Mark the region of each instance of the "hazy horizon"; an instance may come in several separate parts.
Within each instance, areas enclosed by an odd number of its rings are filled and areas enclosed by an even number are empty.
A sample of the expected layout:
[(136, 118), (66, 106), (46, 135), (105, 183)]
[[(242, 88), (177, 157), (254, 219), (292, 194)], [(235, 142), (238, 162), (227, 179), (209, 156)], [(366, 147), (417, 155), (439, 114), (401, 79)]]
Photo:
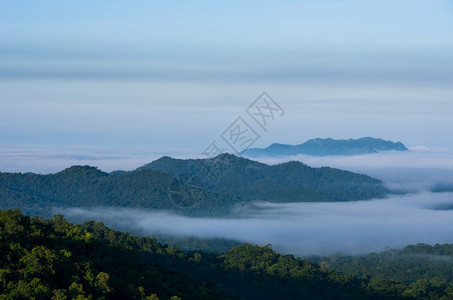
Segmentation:
[[(205, 1), (169, 3), (156, 2), (114, 3), (105, 0), (94, 2), (62, 3), (55, 1), (32, 3), (17, 1), (0, 3), (0, 156), (0, 170), (25, 171), (32, 158), (22, 160), (22, 153), (44, 160), (50, 166), (27, 170), (45, 172), (62, 167), (61, 160), (86, 162), (80, 157), (93, 156), (100, 160), (115, 156), (136, 157), (142, 162), (141, 155), (200, 155), (215, 139), (227, 152), (230, 148), (219, 137), (237, 117), (242, 117), (261, 136), (252, 147), (264, 147), (274, 142), (296, 144), (315, 137), (354, 138), (369, 136), (403, 142), (409, 147), (453, 147), (450, 131), (453, 125), (453, 6), (450, 1), (392, 1), (366, 2), (355, 0), (339, 1), (286, 1), (282, 3), (263, 1), (213, 3)], [(244, 111), (264, 90), (285, 110), (284, 116), (274, 119), (265, 132)], [(134, 163), (116, 164), (115, 168), (130, 168)], [(45, 155), (58, 157), (51, 161)]]
[[(106, 172), (118, 170), (130, 171), (165, 156), (182, 159), (204, 159), (209, 158), (196, 149), (162, 149), (154, 151), (147, 151), (140, 148), (122, 148), (108, 149), (101, 147), (75, 147), (70, 149), (56, 147), (51, 149), (36, 146), (29, 148), (0, 148), (0, 172), (30, 172), (44, 174), (55, 173), (74, 165), (86, 165), (95, 166)], [(419, 167), (425, 165), (429, 165), (436, 159), (436, 166), (443, 168), (452, 168), (453, 148), (447, 147), (438, 147), (417, 146), (408, 148), (409, 151), (400, 152), (390, 151), (383, 151), (376, 153), (346, 156), (342, 155), (317, 156), (303, 155), (275, 157), (253, 157), (243, 156), (231, 151), (226, 152), (249, 159), (271, 164), (286, 162), (292, 160), (298, 160), (314, 167), (326, 166), (353, 171), (361, 172), (360, 164), (365, 159), (384, 159), (385, 164), (392, 164), (391, 158), (396, 158), (401, 162), (406, 161), (403, 167), (410, 167), (410, 164), (415, 164), (411, 167)], [(379, 161), (378, 165), (384, 163)]]

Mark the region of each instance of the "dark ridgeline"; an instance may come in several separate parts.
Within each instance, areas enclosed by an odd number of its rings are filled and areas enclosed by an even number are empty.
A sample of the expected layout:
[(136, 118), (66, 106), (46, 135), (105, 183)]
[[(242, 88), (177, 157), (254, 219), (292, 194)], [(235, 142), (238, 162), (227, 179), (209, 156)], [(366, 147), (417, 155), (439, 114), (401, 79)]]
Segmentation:
[[(227, 214), (234, 205), (248, 203), (255, 200), (262, 200), (281, 203), (290, 202), (337, 201), (354, 201), (385, 197), (389, 192), (380, 181), (368, 176), (326, 167), (312, 168), (300, 162), (293, 161), (272, 166), (228, 154), (222, 154), (215, 158), (202, 160), (190, 159), (185, 160), (163, 157), (134, 171), (105, 173), (95, 167), (85, 166), (74, 166), (54, 174), (42, 175), (30, 173), (0, 173), (0, 205), (4, 208), (19, 208), (29, 211), (44, 209), (49, 206), (66, 207), (118, 206), (125, 207), (162, 209), (178, 211), (189, 214), (204, 215), (218, 215)], [(187, 194), (186, 199), (175, 193), (176, 188)]]
[(327, 167), (313, 168), (297, 161), (292, 161), (275, 165), (269, 165), (230, 154), (224, 153), (212, 159), (175, 159), (168, 157), (163, 157), (136, 170), (145, 170), (152, 169), (176, 177), (194, 176), (202, 183), (204, 189), (210, 191), (239, 198), (243, 201), (264, 200), (278, 203), (295, 202), (346, 201), (365, 200), (384, 197), (389, 191), (383, 187), (382, 182), (369, 176)]

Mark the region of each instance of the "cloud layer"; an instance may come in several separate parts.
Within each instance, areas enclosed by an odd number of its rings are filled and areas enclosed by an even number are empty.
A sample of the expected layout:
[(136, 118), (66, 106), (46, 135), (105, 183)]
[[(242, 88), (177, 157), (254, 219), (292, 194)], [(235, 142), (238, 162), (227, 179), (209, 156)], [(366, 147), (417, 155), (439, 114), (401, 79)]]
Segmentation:
[(238, 215), (228, 218), (194, 218), (177, 215), (166, 212), (150, 211), (125, 208), (106, 208), (86, 209), (80, 208), (57, 210), (70, 218), (74, 217), (101, 220), (107, 224), (139, 229), (150, 234), (168, 234), (176, 236), (206, 238), (226, 238), (263, 245), (272, 244), (274, 249), (283, 253), (290, 253), (302, 256), (315, 254), (326, 255), (338, 253), (353, 254), (366, 253), (383, 250), (387, 247), (397, 248), (416, 243), (453, 243), (453, 234), (451, 230), (453, 223), (453, 193), (421, 193), (394, 197), (382, 200), (339, 203), (307, 203), (285, 204), (256, 203), (250, 206), (238, 208)]

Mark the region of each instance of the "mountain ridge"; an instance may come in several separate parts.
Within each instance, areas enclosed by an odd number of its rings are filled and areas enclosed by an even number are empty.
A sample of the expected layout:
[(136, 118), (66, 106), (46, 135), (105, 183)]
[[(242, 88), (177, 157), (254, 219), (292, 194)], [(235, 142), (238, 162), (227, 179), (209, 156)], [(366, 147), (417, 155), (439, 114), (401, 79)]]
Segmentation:
[(384, 140), (379, 138), (367, 137), (363, 137), (358, 139), (341, 139), (337, 140), (330, 138), (317, 138), (308, 140), (304, 143), (295, 145), (274, 143), (265, 148), (252, 148), (242, 151), (240, 154), (250, 158), (261, 157), (294, 156), (300, 154), (315, 156), (344, 155), (356, 155), (376, 153), (384, 151), (409, 151), (403, 143)]
[[(389, 191), (382, 186), (382, 182), (369, 176), (327, 167), (313, 168), (299, 161), (292, 161), (273, 165), (269, 165), (246, 158), (225, 153), (211, 159), (173, 159), (168, 157), (156, 160), (137, 169), (137, 170), (150, 169), (164, 173), (174, 177), (183, 177), (188, 174), (196, 175), (202, 182), (205, 189), (215, 193), (227, 194), (246, 199), (262, 200), (274, 202), (336, 201), (342, 201), (361, 200), (384, 197)], [(369, 190), (367, 194), (360, 194), (365, 190)]]
[(203, 215), (218, 215), (227, 214), (236, 204), (246, 204), (252, 201), (261, 200), (279, 203), (297, 202), (354, 201), (385, 197), (390, 191), (383, 186), (382, 182), (369, 176), (326, 167), (320, 168), (312, 168), (300, 162), (288, 162), (276, 165), (270, 165), (229, 154), (223, 154), (211, 159), (178, 159), (163, 157), (132, 171), (107, 173), (90, 166), (73, 166), (56, 173), (44, 175), (29, 173), (0, 173), (0, 207), (6, 208), (37, 209), (52, 206), (73, 207), (118, 206), (153, 209), (161, 209), (190, 214)]

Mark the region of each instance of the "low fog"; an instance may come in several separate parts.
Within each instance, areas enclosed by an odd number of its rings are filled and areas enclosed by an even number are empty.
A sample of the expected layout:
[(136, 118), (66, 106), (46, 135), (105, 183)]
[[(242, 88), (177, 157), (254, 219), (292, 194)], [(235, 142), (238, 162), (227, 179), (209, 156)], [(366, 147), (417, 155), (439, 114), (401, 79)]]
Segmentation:
[(262, 245), (272, 244), (274, 249), (282, 253), (289, 253), (301, 256), (315, 254), (326, 255), (338, 253), (357, 254), (373, 252), (383, 250), (387, 247), (397, 248), (416, 243), (453, 243), (453, 193), (425, 193), (391, 197), (387, 199), (354, 202), (273, 204), (258, 202), (251, 206), (237, 208), (237, 216), (229, 218), (194, 218), (162, 212), (123, 208), (103, 208), (89, 209), (77, 208), (58, 211), (69, 217), (82, 217), (86, 219), (102, 220), (107, 224), (115, 224), (143, 230), (151, 235), (156, 234), (165, 234), (203, 238), (225, 238)]
[(392, 196), (388, 198), (365, 201), (334, 203), (307, 203), (273, 204), (258, 201), (247, 206), (236, 208), (232, 216), (223, 218), (199, 218), (182, 216), (163, 211), (156, 211), (125, 208), (79, 208), (54, 210), (70, 218), (102, 220), (108, 226), (137, 229), (152, 236), (158, 234), (172, 235), (182, 237), (213, 238), (225, 238), (262, 245), (271, 244), (278, 252), (299, 255), (363, 254), (383, 250), (387, 247), (399, 249), (409, 244), (424, 243), (432, 244), (441, 243), (453, 243), (453, 192), (434, 193), (430, 191), (433, 187), (441, 187), (453, 189), (453, 153), (447, 149), (414, 148), (409, 152), (391, 152), (348, 157), (316, 157), (302, 156), (277, 159), (259, 159), (272, 164), (296, 159), (312, 166), (330, 166), (367, 174), (382, 180), (390, 187), (411, 192), (404, 195)]

